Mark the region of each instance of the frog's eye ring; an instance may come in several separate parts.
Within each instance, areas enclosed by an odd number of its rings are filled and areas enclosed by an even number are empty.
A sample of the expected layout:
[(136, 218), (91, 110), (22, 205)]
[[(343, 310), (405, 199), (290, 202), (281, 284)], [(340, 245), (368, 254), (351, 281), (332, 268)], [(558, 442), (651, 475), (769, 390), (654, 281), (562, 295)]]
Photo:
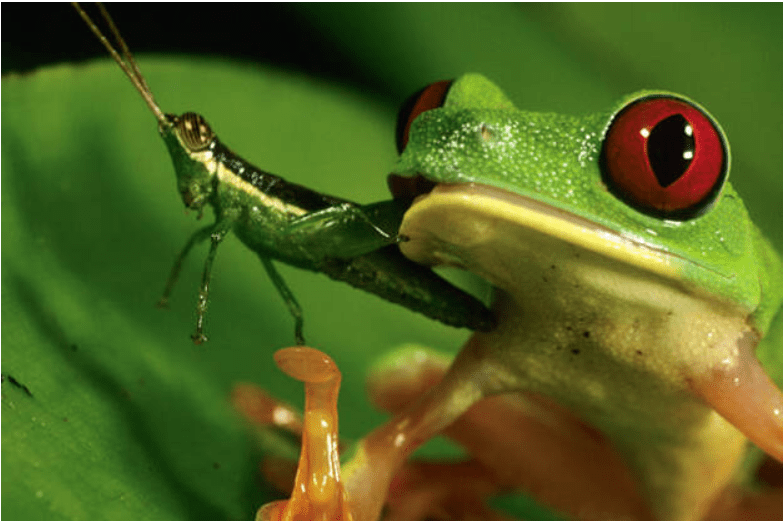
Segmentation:
[(635, 100), (622, 109), (613, 119), (606, 134), (601, 155), (601, 167), (604, 182), (613, 194), (642, 213), (672, 220), (687, 220), (703, 214), (715, 202), (727, 177), (728, 169), (728, 149), (725, 137), (716, 123), (701, 109), (687, 100), (668, 95), (654, 95)]
[(429, 110), (441, 107), (445, 100), (449, 89), (453, 80), (434, 82), (411, 96), (403, 103), (398, 114), (396, 128), (396, 140), (398, 153), (402, 153), (408, 141), (410, 127), (413, 121), (422, 113)]

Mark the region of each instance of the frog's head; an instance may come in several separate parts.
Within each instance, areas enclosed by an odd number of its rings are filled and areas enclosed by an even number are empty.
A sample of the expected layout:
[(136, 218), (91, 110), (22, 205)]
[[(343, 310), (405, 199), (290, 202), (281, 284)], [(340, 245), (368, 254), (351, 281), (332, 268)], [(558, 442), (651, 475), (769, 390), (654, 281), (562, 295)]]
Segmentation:
[[(731, 159), (723, 130), (704, 108), (680, 95), (645, 91), (625, 98), (607, 111), (580, 117), (524, 112), (515, 108), (498, 88), (480, 75), (466, 75), (454, 82), (437, 84), (421, 92), (401, 115), (399, 128), (400, 160), (389, 184), (395, 197), (411, 201), (399, 231), (410, 240), (399, 245), (404, 254), (419, 263), (459, 265), (487, 279), (502, 291), (494, 305), (499, 324), (493, 334), (504, 338), (478, 337), (477, 342), (495, 343), (503, 349), (531, 349), (560, 342), (584, 324), (593, 324), (588, 348), (607, 351), (636, 370), (640, 365), (666, 379), (673, 375), (771, 455), (783, 457), (781, 412), (783, 397), (753, 355), (760, 337), (767, 331), (781, 303), (783, 272), (780, 259), (751, 223), (743, 203), (727, 181)], [(666, 330), (672, 336), (644, 346), (657, 352), (639, 361), (638, 327), (647, 320), (655, 336)], [(571, 321), (562, 331), (546, 331), (539, 339), (530, 318), (555, 315)], [(721, 331), (722, 320), (734, 321)]]
[(215, 158), (215, 151), (218, 144), (217, 137), (204, 118), (196, 113), (189, 112), (178, 116), (167, 114), (159, 124), (159, 131), (169, 151), (176, 171), (178, 190), (186, 207), (201, 212), (209, 200), (214, 191), (217, 162)]
[(463, 201), (469, 202), (468, 188), (515, 205), (515, 222), (646, 271), (687, 283), (755, 310), (761, 297), (753, 243), (757, 239), (743, 203), (727, 181), (730, 161), (727, 139), (717, 122), (706, 110), (683, 96), (659, 92), (641, 92), (627, 97), (605, 112), (580, 117), (519, 111), (498, 87), (482, 76), (470, 73), (452, 82), (439, 82), (418, 93), (403, 109), (398, 123), (398, 143), (402, 155), (389, 183), (395, 198), (417, 199), (405, 221), (431, 188), (465, 191)]

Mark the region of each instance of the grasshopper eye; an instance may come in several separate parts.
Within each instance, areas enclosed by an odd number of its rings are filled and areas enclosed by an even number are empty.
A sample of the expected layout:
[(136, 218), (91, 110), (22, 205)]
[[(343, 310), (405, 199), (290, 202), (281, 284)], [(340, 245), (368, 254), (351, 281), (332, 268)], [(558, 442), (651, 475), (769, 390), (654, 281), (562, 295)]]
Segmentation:
[(403, 104), (398, 114), (396, 129), (396, 140), (398, 153), (402, 153), (408, 141), (410, 127), (413, 121), (422, 113), (432, 109), (441, 107), (445, 100), (449, 89), (453, 81), (449, 80), (447, 81), (441, 81), (431, 84), (409, 97)]
[(604, 139), (601, 161), (603, 180), (612, 193), (642, 213), (673, 220), (685, 220), (704, 214), (717, 199), (728, 173), (728, 146), (725, 137), (717, 124), (701, 109), (689, 101), (669, 95), (647, 96), (631, 102), (615, 116)]
[(189, 150), (194, 152), (206, 149), (211, 144), (215, 137), (215, 134), (203, 117), (196, 113), (188, 112), (179, 117), (175, 122), (178, 133), (181, 138), (183, 143)]

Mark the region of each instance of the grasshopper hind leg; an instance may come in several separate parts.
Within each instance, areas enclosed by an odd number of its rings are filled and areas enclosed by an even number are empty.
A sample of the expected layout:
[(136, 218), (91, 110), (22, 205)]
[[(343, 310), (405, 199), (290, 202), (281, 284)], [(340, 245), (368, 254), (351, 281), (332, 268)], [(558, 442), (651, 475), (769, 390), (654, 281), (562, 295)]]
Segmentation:
[(283, 278), (279, 273), (270, 259), (262, 255), (258, 255), (261, 260), (268, 275), (282, 298), (294, 320), (294, 328), (295, 338), (297, 345), (305, 345), (305, 340), (303, 334), (303, 315), (301, 307)]

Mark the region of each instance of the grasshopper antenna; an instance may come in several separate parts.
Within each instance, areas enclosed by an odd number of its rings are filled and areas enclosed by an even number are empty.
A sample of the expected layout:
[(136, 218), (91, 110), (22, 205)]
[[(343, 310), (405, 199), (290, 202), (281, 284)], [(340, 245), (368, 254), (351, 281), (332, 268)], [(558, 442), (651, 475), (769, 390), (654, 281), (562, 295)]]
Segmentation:
[(169, 126), (172, 124), (158, 105), (126, 43), (105, 7), (101, 3), (97, 3), (103, 19), (109, 28), (122, 54), (119, 53), (97, 25), (77, 2), (72, 2), (73, 6), (92, 31), (101, 42), (115, 61), (126, 74), (149, 107), (161, 125)]

